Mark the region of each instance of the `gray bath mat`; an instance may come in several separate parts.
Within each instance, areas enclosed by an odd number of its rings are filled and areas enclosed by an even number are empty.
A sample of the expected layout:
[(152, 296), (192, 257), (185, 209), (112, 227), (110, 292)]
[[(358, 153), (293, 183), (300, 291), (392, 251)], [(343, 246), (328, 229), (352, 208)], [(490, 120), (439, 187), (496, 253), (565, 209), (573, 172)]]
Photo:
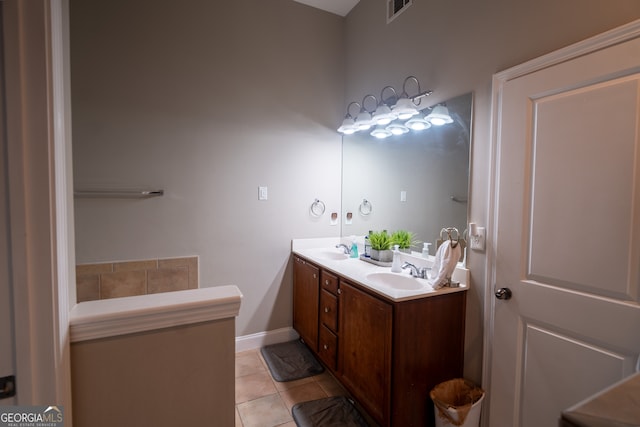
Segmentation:
[(293, 406), (292, 411), (293, 418), (298, 427), (368, 427), (367, 423), (352, 403), (346, 397), (340, 396), (300, 403)]
[(261, 348), (261, 352), (269, 368), (274, 379), (280, 382), (290, 381), (320, 374), (324, 371), (323, 367), (315, 358), (309, 349), (301, 341), (294, 341), (271, 345)]

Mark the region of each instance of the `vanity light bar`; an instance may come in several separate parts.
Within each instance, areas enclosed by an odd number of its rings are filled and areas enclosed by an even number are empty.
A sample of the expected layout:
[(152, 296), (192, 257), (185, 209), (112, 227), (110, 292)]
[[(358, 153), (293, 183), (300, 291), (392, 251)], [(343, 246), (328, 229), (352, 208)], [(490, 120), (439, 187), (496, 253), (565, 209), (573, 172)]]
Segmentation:
[[(453, 122), (444, 105), (435, 106), (429, 115), (423, 116), (418, 107), (423, 98), (433, 94), (432, 90), (422, 91), (418, 79), (413, 76), (408, 76), (403, 83), (403, 91), (399, 97), (396, 91), (392, 86), (385, 86), (381, 91), (379, 102), (374, 95), (368, 94), (363, 98), (362, 103), (352, 102), (348, 105), (345, 117), (337, 132), (348, 135), (361, 131), (367, 131), (371, 128), (370, 134), (376, 138), (383, 139), (395, 135), (400, 135), (410, 131), (419, 131), (427, 129), (434, 125), (440, 125)], [(415, 82), (418, 92), (414, 95), (408, 95), (406, 88), (408, 82)], [(367, 108), (365, 104), (369, 98), (375, 101), (375, 109)], [(355, 105), (360, 109), (355, 118), (351, 113), (351, 109)], [(384, 97), (387, 91), (393, 92), (391, 97)]]

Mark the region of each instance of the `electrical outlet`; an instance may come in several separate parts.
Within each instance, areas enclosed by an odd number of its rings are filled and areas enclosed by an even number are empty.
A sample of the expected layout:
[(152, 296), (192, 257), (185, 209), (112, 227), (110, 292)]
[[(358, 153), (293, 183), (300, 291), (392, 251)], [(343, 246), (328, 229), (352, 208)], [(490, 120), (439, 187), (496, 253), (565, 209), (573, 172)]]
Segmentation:
[(469, 236), (470, 240), (469, 245), (472, 250), (481, 251), (485, 250), (485, 227), (476, 227), (476, 234)]

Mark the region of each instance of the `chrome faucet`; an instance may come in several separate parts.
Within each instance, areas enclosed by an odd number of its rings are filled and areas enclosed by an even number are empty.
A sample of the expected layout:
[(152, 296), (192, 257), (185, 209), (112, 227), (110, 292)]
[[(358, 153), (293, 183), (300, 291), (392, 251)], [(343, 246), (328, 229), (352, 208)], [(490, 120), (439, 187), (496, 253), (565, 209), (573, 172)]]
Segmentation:
[(405, 269), (410, 268), (410, 273), (412, 277), (427, 279), (428, 278), (427, 271), (430, 269), (427, 267), (419, 268), (414, 265), (414, 264), (407, 262), (405, 262), (400, 268)]
[(351, 248), (348, 246), (344, 244), (341, 243), (335, 246), (337, 248), (341, 248), (343, 249), (345, 254), (350, 254), (351, 252)]

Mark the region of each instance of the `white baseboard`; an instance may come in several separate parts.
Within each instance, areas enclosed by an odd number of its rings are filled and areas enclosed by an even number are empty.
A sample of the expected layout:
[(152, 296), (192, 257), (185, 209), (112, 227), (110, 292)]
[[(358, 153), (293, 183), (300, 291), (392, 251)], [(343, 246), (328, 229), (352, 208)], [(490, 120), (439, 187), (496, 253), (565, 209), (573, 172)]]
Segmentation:
[(256, 333), (254, 334), (236, 337), (236, 352), (240, 352), (260, 348), (266, 345), (275, 344), (294, 340), (299, 337), (298, 333), (291, 327), (287, 327), (275, 330)]

